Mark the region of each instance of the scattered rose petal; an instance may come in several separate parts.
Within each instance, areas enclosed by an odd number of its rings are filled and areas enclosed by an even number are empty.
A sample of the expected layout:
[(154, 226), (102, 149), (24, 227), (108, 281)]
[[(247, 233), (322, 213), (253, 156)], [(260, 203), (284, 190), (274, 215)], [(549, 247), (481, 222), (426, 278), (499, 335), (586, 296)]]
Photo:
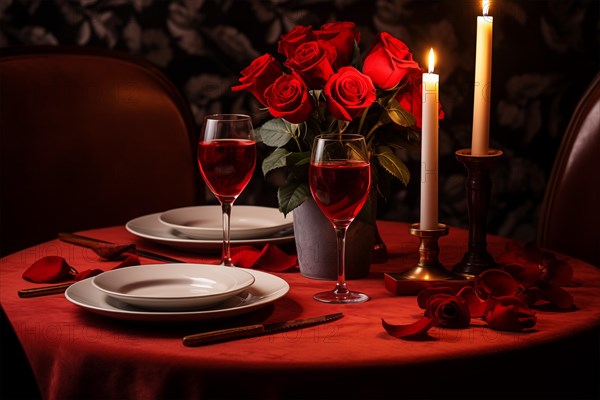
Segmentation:
[(22, 277), (29, 281), (37, 283), (50, 283), (63, 281), (72, 279), (78, 273), (74, 268), (69, 265), (63, 257), (57, 256), (46, 256), (34, 262), (23, 274)]
[(387, 333), (394, 337), (399, 338), (405, 338), (414, 337), (422, 335), (428, 331), (433, 326), (437, 325), (438, 321), (434, 319), (428, 317), (424, 317), (419, 320), (411, 324), (399, 325), (395, 325), (387, 323), (383, 318), (382, 320), (382, 324)]
[(571, 280), (573, 275), (573, 270), (571, 266), (567, 262), (557, 259), (553, 259), (545, 264), (542, 280), (552, 286), (557, 287), (564, 286), (568, 284)]
[(490, 308), (485, 314), (484, 319), (487, 323), (489, 327), (495, 330), (516, 332), (520, 332), (526, 329), (532, 328), (536, 323), (536, 319), (535, 312), (531, 310), (519, 299), (513, 296), (505, 296), (489, 301)]
[(517, 292), (518, 284), (516, 280), (507, 272), (497, 269), (491, 269), (485, 271), (480, 274), (475, 283), (475, 290), (477, 294), (483, 301), (491, 297), (497, 297), (513, 295)]
[(524, 287), (528, 287), (532, 285), (536, 282), (541, 278), (542, 274), (541, 266), (537, 264), (523, 260), (519, 263), (515, 263), (507, 264), (503, 265), (502, 270), (508, 273), (517, 281)]
[(487, 302), (482, 300), (477, 296), (473, 287), (469, 286), (465, 286), (458, 292), (457, 296), (463, 298), (466, 302), (469, 308), (470, 313), (472, 318), (478, 318), (482, 317), (487, 309)]
[(539, 286), (528, 288), (520, 298), (529, 305), (535, 305), (540, 299), (548, 302), (560, 309), (570, 309), (574, 304), (574, 298), (569, 292), (562, 288), (548, 285), (542, 282)]

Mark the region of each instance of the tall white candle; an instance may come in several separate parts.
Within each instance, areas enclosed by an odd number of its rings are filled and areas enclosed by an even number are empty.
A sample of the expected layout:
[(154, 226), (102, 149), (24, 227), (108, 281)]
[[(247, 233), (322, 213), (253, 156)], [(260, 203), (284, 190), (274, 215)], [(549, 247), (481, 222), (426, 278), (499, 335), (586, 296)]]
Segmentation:
[(489, 147), (489, 130), (490, 108), (492, 57), (492, 42), (493, 18), (488, 15), (489, 1), (483, 0), (483, 16), (477, 16), (477, 23), (476, 54), (473, 120), (471, 155), (487, 155)]
[(421, 175), (420, 221), (420, 229), (426, 230), (438, 228), (438, 141), (439, 89), (439, 75), (433, 73), (434, 65), (434, 54), (432, 48), (429, 54), (429, 73), (424, 73), (422, 79), (422, 97), (423, 101), (422, 110)]

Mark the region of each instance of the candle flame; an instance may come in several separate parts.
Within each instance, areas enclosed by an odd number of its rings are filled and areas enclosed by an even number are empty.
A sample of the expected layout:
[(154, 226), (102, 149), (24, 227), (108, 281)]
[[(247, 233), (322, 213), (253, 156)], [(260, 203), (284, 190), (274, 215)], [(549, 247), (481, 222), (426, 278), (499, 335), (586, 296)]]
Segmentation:
[(433, 73), (434, 69), (434, 53), (432, 48), (431, 48), (429, 53), (428, 62), (428, 71), (429, 73)]
[(487, 16), (489, 11), (490, 1), (488, 0), (482, 0), (483, 15), (486, 16)]

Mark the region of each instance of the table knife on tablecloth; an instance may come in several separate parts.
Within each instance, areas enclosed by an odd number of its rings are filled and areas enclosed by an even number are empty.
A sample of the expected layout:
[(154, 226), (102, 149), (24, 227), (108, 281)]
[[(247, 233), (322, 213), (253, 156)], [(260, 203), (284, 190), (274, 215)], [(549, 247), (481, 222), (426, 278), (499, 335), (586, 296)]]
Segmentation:
[[(58, 238), (65, 242), (82, 246), (90, 248), (94, 248), (95, 245), (102, 244), (114, 244), (114, 243), (105, 241), (76, 234), (70, 233), (59, 233)], [(183, 261), (159, 254), (144, 250), (136, 249), (136, 253), (140, 256), (147, 258), (170, 263), (182, 263)]]
[(344, 313), (335, 313), (321, 316), (284, 322), (252, 325), (206, 332), (185, 336), (182, 343), (186, 346), (191, 347), (214, 343), (227, 341), (244, 338), (253, 337), (289, 331), (309, 327), (334, 321), (342, 317)]

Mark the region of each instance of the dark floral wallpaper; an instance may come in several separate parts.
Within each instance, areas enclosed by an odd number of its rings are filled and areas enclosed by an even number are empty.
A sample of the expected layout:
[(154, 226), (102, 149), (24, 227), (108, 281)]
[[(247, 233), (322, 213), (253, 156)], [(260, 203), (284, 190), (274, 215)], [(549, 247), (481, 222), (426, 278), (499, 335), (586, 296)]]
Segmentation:
[[(377, 32), (387, 31), (406, 43), (421, 65), (426, 65), (425, 55), (430, 47), (436, 48), (437, 57), (436, 72), (440, 74), (440, 99), (446, 115), (440, 124), (440, 221), (455, 226), (467, 226), (467, 215), (464, 189), (465, 169), (454, 157), (455, 150), (470, 147), (472, 122), (476, 16), (481, 14), (481, 2), (474, 0), (94, 0), (0, 0), (0, 47), (19, 45), (62, 44), (108, 48), (141, 55), (163, 69), (188, 100), (198, 122), (205, 114), (219, 112), (239, 112), (257, 115), (258, 103), (246, 92), (231, 93), (230, 87), (236, 83), (241, 70), (260, 54), (276, 52), (278, 38), (298, 24), (318, 26), (331, 21), (354, 21), (361, 32), (361, 50), (366, 51)], [(574, 106), (600, 66), (600, 2), (593, 0), (495, 0), (490, 9), (494, 17), (490, 144), (505, 154), (492, 170), (493, 190), (489, 232), (534, 241), (538, 212), (555, 155)], [(402, 154), (413, 175), (408, 187), (396, 186), (393, 198), (379, 204), (379, 218), (416, 222), (419, 214), (419, 152), (413, 149)], [(276, 206), (276, 186), (263, 178), (258, 167), (256, 177), (238, 202)]]

